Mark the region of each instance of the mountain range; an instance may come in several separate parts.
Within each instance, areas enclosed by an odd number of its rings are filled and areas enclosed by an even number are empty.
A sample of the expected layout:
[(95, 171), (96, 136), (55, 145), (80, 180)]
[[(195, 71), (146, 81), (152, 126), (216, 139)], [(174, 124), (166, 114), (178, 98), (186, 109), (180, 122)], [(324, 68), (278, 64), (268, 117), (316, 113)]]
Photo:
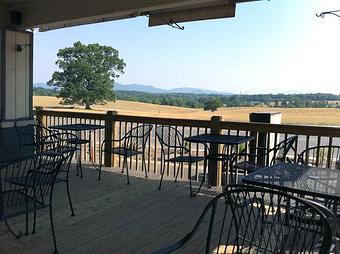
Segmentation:
[[(171, 89), (163, 89), (148, 85), (138, 84), (125, 84), (115, 83), (114, 88), (115, 91), (134, 91), (152, 93), (163, 93), (161, 94), (170, 93), (177, 93), (198, 94), (222, 94), (227, 95), (232, 93), (227, 93), (219, 91), (202, 89), (197, 88), (183, 87)], [(46, 83), (34, 83), (33, 85), (34, 87), (49, 88)]]

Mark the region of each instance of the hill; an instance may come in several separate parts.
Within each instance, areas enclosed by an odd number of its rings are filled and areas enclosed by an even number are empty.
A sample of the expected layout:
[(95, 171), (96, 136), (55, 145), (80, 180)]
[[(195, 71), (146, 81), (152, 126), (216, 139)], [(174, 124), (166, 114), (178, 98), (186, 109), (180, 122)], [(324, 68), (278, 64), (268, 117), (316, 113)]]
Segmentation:
[(147, 85), (136, 84), (132, 84), (124, 85), (119, 83), (115, 83), (114, 86), (114, 90), (119, 91), (134, 91), (138, 92), (157, 93), (167, 93), (168, 91), (169, 90), (162, 89)]
[[(231, 94), (225, 92), (210, 90), (195, 88), (187, 87), (183, 87), (171, 89), (163, 89), (148, 85), (138, 84), (127, 84), (115, 83), (114, 86), (114, 90), (117, 91), (129, 91), (142, 92), (159, 94), (176, 93), (197, 94), (221, 94), (226, 95)], [(49, 88), (46, 83), (35, 83), (32, 85), (36, 88), (43, 88), (47, 89)]]
[(113, 88), (117, 91), (134, 91), (152, 93), (156, 93), (160, 94), (160, 93), (164, 94), (171, 93), (175, 93), (196, 94), (218, 94), (229, 95), (232, 93), (228, 93), (219, 91), (202, 89), (198, 88), (184, 87), (169, 89), (162, 89), (158, 88), (148, 85), (136, 84), (132, 84), (124, 85), (119, 83), (115, 83), (115, 88)]

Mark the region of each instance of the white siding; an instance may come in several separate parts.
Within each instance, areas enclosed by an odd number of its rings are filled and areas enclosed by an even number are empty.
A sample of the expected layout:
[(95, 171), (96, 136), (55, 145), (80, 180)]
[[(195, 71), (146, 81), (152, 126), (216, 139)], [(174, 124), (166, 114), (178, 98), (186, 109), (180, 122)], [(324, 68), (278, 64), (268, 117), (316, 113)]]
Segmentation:
[[(6, 55), (5, 66), (6, 64), (5, 73), (5, 120), (10, 120), (22, 117), (28, 117), (30, 113), (30, 108), (32, 107), (30, 98), (31, 80), (31, 43), (32, 45), (30, 33), (11, 31), (6, 31)], [(27, 46), (23, 46), (23, 51), (17, 51), (15, 47), (19, 44), (22, 45), (29, 45)]]
[(16, 37), (16, 33), (8, 31), (6, 33), (5, 49), (6, 49), (5, 55), (6, 53), (5, 60), (5, 87), (5, 119), (15, 119), (16, 115), (16, 102), (15, 104), (16, 98), (16, 82), (15, 78), (16, 78), (15, 72), (16, 72), (15, 66), (16, 58), (15, 60), (16, 54), (15, 47)]

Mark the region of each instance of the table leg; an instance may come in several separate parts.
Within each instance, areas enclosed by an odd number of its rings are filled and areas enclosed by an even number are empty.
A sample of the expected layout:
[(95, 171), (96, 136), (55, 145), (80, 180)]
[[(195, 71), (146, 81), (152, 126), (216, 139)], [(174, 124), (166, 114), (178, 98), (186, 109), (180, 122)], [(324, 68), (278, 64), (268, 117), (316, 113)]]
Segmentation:
[[(82, 152), (81, 148), (81, 144), (79, 142), (78, 147), (79, 154), (78, 152), (77, 168), (77, 176), (79, 176), (79, 171), (80, 173), (80, 177), (83, 178), (82, 164), (81, 159)], [(77, 136), (80, 141), (81, 139), (81, 133), (79, 132), (77, 132)]]
[[(205, 157), (204, 162), (204, 166), (203, 164), (204, 170), (203, 181), (205, 182), (207, 172), (208, 162), (207, 158), (208, 154), (207, 148), (208, 147), (204, 146), (204, 159)], [(211, 188), (211, 186), (208, 181), (208, 188)]]

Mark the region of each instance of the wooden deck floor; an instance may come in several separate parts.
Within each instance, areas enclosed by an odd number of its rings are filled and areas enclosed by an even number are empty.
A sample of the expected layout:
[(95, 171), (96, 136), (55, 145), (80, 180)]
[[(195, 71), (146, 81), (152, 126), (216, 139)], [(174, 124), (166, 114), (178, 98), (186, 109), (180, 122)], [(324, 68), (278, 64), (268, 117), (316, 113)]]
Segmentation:
[[(187, 182), (181, 182), (165, 181), (162, 190), (157, 190), (158, 184), (158, 179), (147, 179), (135, 176), (130, 178), (131, 184), (126, 186), (126, 176), (115, 172), (104, 172), (101, 181), (97, 181), (97, 172), (89, 167), (84, 169), (84, 179), (77, 178), (72, 171), (70, 183), (76, 217), (71, 217), (64, 183), (58, 183), (55, 190), (54, 209), (53, 207), (57, 242), (60, 253), (75, 254), (92, 253), (149, 253), (182, 238), (194, 225), (205, 206), (217, 192), (203, 190), (201, 194), (194, 198), (189, 198), (189, 186)], [(49, 221), (48, 208), (38, 212), (37, 225), (37, 233), (15, 239), (8, 233), (4, 225), (0, 222), (0, 254), (21, 253), (53, 253), (53, 244)], [(11, 220), (10, 224), (17, 230), (24, 229), (24, 216)], [(180, 253), (199, 253), (200, 250), (190, 245)], [(193, 243), (201, 241), (198, 237)]]

